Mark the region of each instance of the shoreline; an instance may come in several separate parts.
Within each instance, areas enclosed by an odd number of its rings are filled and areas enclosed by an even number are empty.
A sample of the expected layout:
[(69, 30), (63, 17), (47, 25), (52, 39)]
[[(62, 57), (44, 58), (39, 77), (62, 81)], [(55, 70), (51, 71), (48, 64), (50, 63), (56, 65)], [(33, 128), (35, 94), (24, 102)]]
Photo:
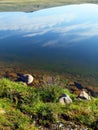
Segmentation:
[[(42, 70), (38, 69), (40, 70), (33, 70), (35, 69), (30, 70), (29, 68), (29, 70), (25, 68), (23, 69), (15, 67), (14, 68), (10, 67), (10, 68), (7, 69), (7, 68), (0, 70), (0, 77), (4, 77), (9, 79), (13, 81), (15, 81), (19, 78), (18, 77), (17, 73), (28, 74), (32, 74), (30, 75), (34, 76), (34, 83), (30, 85), (32, 86), (39, 87), (44, 85), (48, 86), (46, 85), (50, 85), (57, 84), (59, 87), (59, 85), (63, 87), (64, 87), (66, 83), (70, 88), (70, 84), (75, 84), (73, 83), (80, 84), (78, 85), (83, 87), (83, 88), (92, 90), (96, 96), (98, 96), (98, 92), (97, 83), (98, 85), (97, 77), (91, 76), (86, 76), (88, 75), (84, 76), (79, 74), (71, 73), (67, 73), (69, 72), (63, 73), (62, 71), (62, 73), (50, 71)], [(72, 85), (72, 87), (77, 87), (74, 85)]]
[(10, 11), (16, 12), (14, 11), (18, 12), (16, 11), (27, 12), (32, 12), (37, 11), (43, 9), (54, 7), (67, 5), (76, 4), (83, 4), (87, 3), (98, 4), (98, 1), (94, 0), (96, 1), (83, 0), (85, 1), (81, 0), (79, 1), (75, 0), (77, 1), (67, 0), (68, 1), (60, 0), (62, 1), (58, 0), (50, 1), (46, 1), (42, 0), (41, 2), (37, 1), (29, 0), (25, 0), (25, 2), (21, 0), (21, 1), (8, 0), (4, 0), (0, 2), (0, 12), (12, 12)]

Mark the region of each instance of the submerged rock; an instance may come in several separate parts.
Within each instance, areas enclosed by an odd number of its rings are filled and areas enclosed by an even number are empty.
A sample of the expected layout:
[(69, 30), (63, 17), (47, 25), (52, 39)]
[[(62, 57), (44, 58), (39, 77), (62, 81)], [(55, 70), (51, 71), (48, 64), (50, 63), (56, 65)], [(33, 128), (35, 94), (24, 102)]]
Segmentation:
[(43, 80), (46, 85), (50, 85), (53, 84), (54, 80), (53, 82), (53, 77), (52, 76), (48, 76), (44, 75), (43, 78)]
[(64, 105), (65, 104), (67, 103), (68, 104), (72, 103), (72, 99), (68, 96), (70, 95), (64, 94), (59, 98), (59, 102)]

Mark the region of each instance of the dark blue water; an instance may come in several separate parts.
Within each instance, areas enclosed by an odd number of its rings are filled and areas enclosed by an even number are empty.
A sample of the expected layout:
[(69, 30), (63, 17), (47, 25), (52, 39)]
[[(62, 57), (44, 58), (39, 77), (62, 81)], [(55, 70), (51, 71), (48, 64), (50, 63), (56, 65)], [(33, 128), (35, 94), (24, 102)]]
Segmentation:
[(20, 64), (26, 67), (27, 66), (31, 66), (32, 69), (40, 69), (52, 71), (63, 72), (81, 73), (86, 74), (93, 74), (98, 75), (98, 5), (94, 4), (82, 4), (78, 5), (71, 5), (53, 8), (47, 9), (42, 10), (30, 13), (20, 12), (1, 12), (0, 15), (0, 65), (1, 67), (1, 63), (8, 64), (10, 67), (10, 63), (14, 67), (16, 62), (17, 65)]

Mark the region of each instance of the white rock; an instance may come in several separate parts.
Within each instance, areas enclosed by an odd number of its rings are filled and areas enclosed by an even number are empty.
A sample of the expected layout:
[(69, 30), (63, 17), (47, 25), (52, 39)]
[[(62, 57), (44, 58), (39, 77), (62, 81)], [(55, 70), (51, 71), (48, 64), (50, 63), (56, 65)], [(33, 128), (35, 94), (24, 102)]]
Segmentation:
[(70, 95), (64, 94), (59, 98), (59, 102), (64, 105), (65, 104), (67, 103), (68, 104), (72, 103), (72, 99), (68, 96)]
[(82, 90), (79, 96), (79, 98), (86, 99), (87, 100), (91, 100), (90, 96), (83, 90)]
[(25, 74), (21, 76), (21, 79), (28, 84), (31, 84), (33, 82), (34, 78), (32, 75), (28, 74)]

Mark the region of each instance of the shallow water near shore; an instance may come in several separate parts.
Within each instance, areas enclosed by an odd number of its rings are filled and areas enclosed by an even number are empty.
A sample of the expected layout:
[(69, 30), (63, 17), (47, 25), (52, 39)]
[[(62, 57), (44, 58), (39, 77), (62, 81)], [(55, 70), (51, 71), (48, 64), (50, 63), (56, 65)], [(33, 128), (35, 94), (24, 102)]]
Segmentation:
[(46, 9), (30, 13), (20, 12), (1, 12), (0, 15), (0, 71), (16, 70), (26, 70), (30, 72), (42, 70), (41, 71), (57, 72), (58, 74), (65, 73), (77, 74), (95, 78), (97, 82), (98, 74), (98, 42), (97, 44), (98, 38), (98, 16), (97, 18), (98, 10), (98, 5), (94, 4), (79, 4), (75, 5), (71, 5)]

